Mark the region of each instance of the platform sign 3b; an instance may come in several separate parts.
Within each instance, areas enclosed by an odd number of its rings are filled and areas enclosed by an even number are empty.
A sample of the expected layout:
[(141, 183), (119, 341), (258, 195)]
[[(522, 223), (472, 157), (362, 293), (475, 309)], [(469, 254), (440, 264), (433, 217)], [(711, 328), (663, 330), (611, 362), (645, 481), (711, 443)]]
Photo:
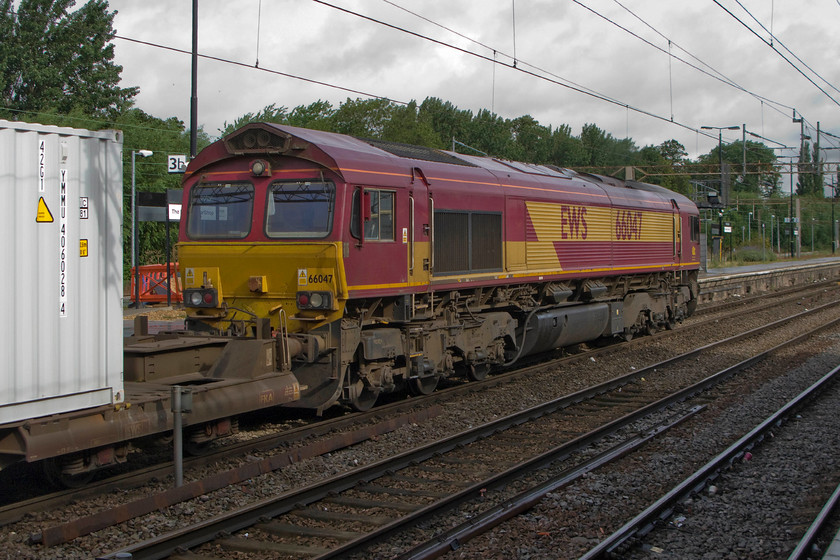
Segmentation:
[(167, 162), (167, 169), (168, 173), (184, 173), (186, 169), (187, 165), (186, 156), (185, 154), (169, 154)]

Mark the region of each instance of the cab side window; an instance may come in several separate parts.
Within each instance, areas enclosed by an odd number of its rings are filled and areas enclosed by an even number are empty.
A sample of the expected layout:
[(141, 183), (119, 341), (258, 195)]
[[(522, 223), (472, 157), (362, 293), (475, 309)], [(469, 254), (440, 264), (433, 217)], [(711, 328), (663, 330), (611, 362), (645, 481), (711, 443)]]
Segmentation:
[(358, 238), (360, 226), (362, 219), (360, 212), (364, 212), (364, 240), (394, 241), (394, 192), (375, 189), (357, 189), (353, 196), (351, 216), (351, 235)]

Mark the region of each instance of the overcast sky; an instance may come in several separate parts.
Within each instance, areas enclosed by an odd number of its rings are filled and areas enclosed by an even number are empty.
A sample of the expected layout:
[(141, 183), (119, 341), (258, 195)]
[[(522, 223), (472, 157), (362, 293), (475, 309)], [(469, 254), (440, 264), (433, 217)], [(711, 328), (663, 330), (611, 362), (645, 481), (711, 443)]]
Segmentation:
[[(336, 86), (404, 102), (436, 97), (475, 112), (486, 107), (506, 119), (529, 114), (545, 126), (569, 125), (576, 136), (584, 124), (593, 123), (617, 138), (631, 137), (639, 148), (676, 138), (694, 158), (717, 145), (717, 131), (696, 132), (701, 126), (740, 126), (769, 139), (767, 146), (799, 146), (800, 125), (792, 122), (793, 110), (804, 117), (806, 133), (814, 137), (818, 121), (822, 130), (840, 136), (840, 10), (840, 0), (568, 0), (328, 0), (328, 5), (311, 0), (201, 0), (199, 11), (199, 54), (241, 63), (238, 65), (200, 58), (198, 69), (198, 122), (215, 138), (225, 123), (273, 103), (289, 109), (321, 99), (337, 104), (363, 95), (329, 86)], [(123, 66), (123, 86), (140, 86), (137, 107), (159, 118), (178, 117), (189, 126), (190, 55), (116, 38), (116, 62)], [(191, 47), (191, 3), (186, 0), (110, 0), (118, 36), (189, 51)], [(817, 84), (812, 84), (769, 45), (771, 29), (773, 46)], [(724, 130), (724, 141), (740, 140), (741, 131)], [(276, 71), (328, 84), (321, 85), (279, 75)], [(840, 150), (826, 150), (824, 158), (837, 162)], [(822, 138), (821, 147), (840, 146), (840, 140)], [(331, 6), (362, 14), (379, 22), (361, 18)]]

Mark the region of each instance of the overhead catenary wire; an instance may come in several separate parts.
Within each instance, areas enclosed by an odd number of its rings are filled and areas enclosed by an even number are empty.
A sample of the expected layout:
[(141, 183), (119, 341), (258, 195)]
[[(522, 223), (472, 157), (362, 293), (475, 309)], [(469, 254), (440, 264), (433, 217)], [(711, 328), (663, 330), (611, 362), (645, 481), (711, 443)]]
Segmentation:
[[(748, 90), (723, 74), (673, 41), (627, 7), (618, 0), (613, 0), (616, 4), (668, 42), (668, 47), (667, 51), (600, 13), (578, 0), (572, 0), (577, 4), (648, 45), (668, 55), (670, 60), (674, 58), (692, 68), (752, 96), (761, 102), (762, 110), (762, 130), (763, 128), (763, 108), (765, 103), (772, 109), (780, 114), (787, 116), (780, 108), (784, 108), (796, 111), (793, 107), (778, 101), (773, 100)], [(709, 69), (712, 74), (672, 53), (671, 48), (672, 44), (678, 48), (700, 64)], [(670, 79), (670, 62), (669, 64), (669, 81)]]
[(590, 89), (575, 85), (567, 81), (563, 81), (525, 69), (520, 65), (508, 64), (490, 57), (404, 28), (354, 11), (322, 0), (311, 0), (314, 2), (345, 13), (413, 36), (456, 51), (496, 64), (504, 66), (510, 69), (577, 92), (633, 111), (661, 121), (673, 124), (684, 129), (698, 133), (713, 139), (713, 135), (700, 131), (695, 127), (675, 120), (671, 121), (669, 117), (657, 114), (609, 97)]
[[(489, 61), (496, 69), (496, 63), (507, 67), (573, 90), (625, 108), (627, 112), (632, 111), (660, 120), (671, 123), (712, 139), (712, 135), (698, 131), (695, 127), (673, 120), (673, 114), (669, 117), (662, 116), (636, 107), (585, 87), (566, 80), (558, 77), (558, 80), (553, 80), (532, 72), (518, 68), (516, 64), (509, 64), (496, 60), (494, 55), (493, 59), (456, 46), (421, 35), (389, 24), (384, 24), (419, 37), (446, 46)], [(258, 70), (319, 85), (373, 98), (387, 100), (399, 104), (408, 105), (405, 101), (395, 100), (388, 97), (309, 78), (275, 70), (260, 68), (256, 64)], [(118, 35), (114, 38), (164, 49), (189, 55), (188, 51)], [(201, 54), (201, 58), (254, 69), (255, 65), (246, 64), (241, 62), (220, 57)], [(314, 0), (319, 3), (331, 7), (383, 24), (377, 20), (334, 6), (326, 2)], [(518, 66), (527, 66), (539, 69), (533, 65), (521, 64)], [(404, 9), (387, 0), (382, 0), (392, 5)], [(513, 61), (521, 62), (514, 56)], [(769, 100), (768, 103), (776, 103)]]
[(259, 66), (259, 54), (260, 46), (261, 24), (261, 8), (262, 0), (259, 0), (258, 3), (257, 26), (256, 39), (256, 58), (255, 67), (258, 68)]
[[(377, 99), (387, 100), (402, 105), (408, 105), (409, 102), (386, 97), (356, 89), (341, 86), (276, 70), (272, 70), (264, 67), (256, 67), (250, 64), (237, 61), (216, 56), (198, 53), (198, 57), (204, 59), (260, 71), (272, 74), (299, 80), (351, 93)], [(159, 48), (173, 52), (184, 54), (191, 54), (191, 52), (183, 49), (151, 42), (118, 35), (114, 35), (114, 38), (138, 44)]]
[(590, 7), (584, 4), (579, 0), (572, 0), (578, 5), (651, 47), (673, 58), (699, 72), (732, 87), (768, 104), (772, 108), (781, 114), (787, 116), (778, 106), (789, 110), (795, 109), (785, 104), (768, 98), (747, 89), (703, 61), (662, 33), (617, 0), (612, 0), (618, 5), (665, 40), (683, 52), (709, 70), (700, 67), (690, 62), (655, 44)]
[(781, 40), (774, 36), (772, 30), (768, 30), (739, 0), (734, 1), (765, 31), (769, 33), (771, 40), (771, 47), (775, 39), (775, 43), (780, 45), (799, 62), (827, 85), (831, 88), (840, 93), (840, 90), (822, 76), (785, 45)]
[(840, 102), (833, 97), (820, 86), (787, 57), (782, 53), (771, 43), (762, 37), (753, 29), (737, 16), (730, 10), (722, 5), (718, 0), (713, 0), (713, 2), (753, 34), (761, 41), (767, 45), (792, 67), (805, 78), (821, 92), (833, 102), (840, 107)]

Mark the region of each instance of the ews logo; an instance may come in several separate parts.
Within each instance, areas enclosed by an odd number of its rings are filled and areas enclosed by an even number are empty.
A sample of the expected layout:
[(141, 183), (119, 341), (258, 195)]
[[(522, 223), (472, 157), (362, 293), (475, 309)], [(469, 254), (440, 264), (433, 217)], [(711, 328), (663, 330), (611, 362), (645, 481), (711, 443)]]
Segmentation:
[(588, 233), (588, 228), (585, 215), (587, 211), (586, 207), (582, 207), (562, 205), (560, 215), (560, 231), (561, 239), (586, 240)]

